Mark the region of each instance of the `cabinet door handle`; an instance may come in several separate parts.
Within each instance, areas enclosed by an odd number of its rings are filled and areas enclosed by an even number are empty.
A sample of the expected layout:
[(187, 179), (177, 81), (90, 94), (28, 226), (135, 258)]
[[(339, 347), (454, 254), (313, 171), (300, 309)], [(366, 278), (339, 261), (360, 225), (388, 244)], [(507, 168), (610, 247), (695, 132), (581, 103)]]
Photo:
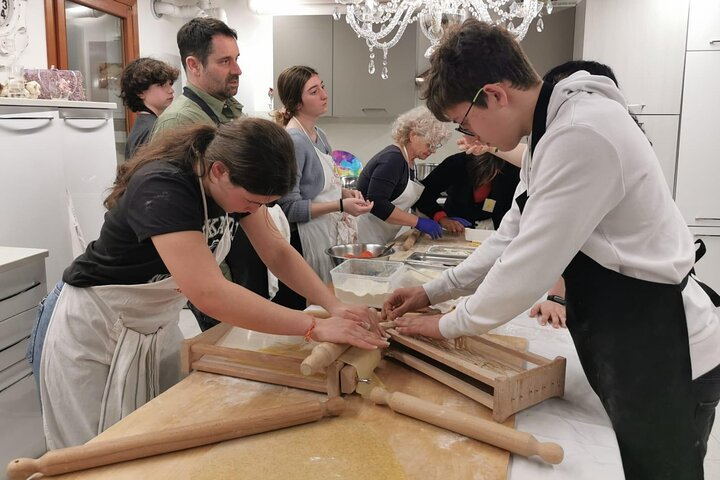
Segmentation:
[(627, 104), (628, 110), (635, 109), (643, 110), (645, 108), (646, 104)]
[(367, 108), (362, 108), (363, 113), (387, 113), (387, 110), (384, 108), (379, 108), (365, 107)]
[(713, 45), (720, 44), (720, 40), (712, 40), (708, 43), (711, 45)]
[(720, 221), (720, 217), (695, 217), (695, 220), (702, 221)]
[(0, 116), (0, 120), (45, 120), (52, 121), (54, 117), (50, 116)]

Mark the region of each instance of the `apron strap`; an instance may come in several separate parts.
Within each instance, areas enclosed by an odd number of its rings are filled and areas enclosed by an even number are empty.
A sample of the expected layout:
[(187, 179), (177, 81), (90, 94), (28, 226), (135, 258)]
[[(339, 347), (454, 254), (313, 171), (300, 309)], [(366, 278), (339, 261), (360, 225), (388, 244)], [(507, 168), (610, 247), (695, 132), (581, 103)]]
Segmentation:
[[(535, 148), (546, 131), (547, 113), (548, 108), (553, 89), (552, 85), (546, 82), (543, 82), (533, 115), (533, 121), (530, 148), (530, 158), (534, 154)], [(527, 191), (523, 191), (515, 200), (522, 215), (526, 203), (528, 199)]]
[[(713, 303), (715, 307), (720, 307), (720, 295), (716, 292), (708, 285), (705, 283), (700, 281), (696, 276), (694, 266), (691, 271), (692, 276), (693, 274), (694, 279), (710, 298)], [(702, 239), (696, 239), (695, 245), (697, 245), (695, 255), (695, 264), (707, 253), (707, 249)]]
[(187, 87), (184, 87), (183, 91), (183, 95), (185, 96), (198, 105), (203, 111), (216, 125), (220, 125), (220, 120), (207, 103), (193, 91)]

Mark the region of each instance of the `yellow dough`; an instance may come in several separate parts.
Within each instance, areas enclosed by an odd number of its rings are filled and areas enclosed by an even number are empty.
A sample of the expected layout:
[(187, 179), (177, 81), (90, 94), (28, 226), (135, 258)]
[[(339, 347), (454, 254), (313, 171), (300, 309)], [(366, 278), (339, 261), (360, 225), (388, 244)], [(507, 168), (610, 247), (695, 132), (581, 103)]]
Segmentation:
[(246, 480), (310, 480), (327, 479), (360, 480), (402, 480), (407, 478), (392, 449), (370, 426), (356, 419), (340, 417), (321, 422), (259, 435), (217, 445), (212, 450), (211, 454), (198, 459), (195, 467), (187, 477), (196, 480), (226, 479), (235, 478)]

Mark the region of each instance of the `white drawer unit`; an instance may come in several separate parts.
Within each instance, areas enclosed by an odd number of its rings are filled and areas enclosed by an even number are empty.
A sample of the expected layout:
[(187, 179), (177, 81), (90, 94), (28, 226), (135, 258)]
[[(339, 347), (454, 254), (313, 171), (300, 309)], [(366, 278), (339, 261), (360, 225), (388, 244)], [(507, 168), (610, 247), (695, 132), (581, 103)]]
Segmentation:
[(36, 457), (44, 453), (45, 447), (39, 398), (30, 366), (25, 357), (31, 331), (36, 318), (39, 303), (47, 292), (45, 261), (49, 251), (40, 249), (5, 247), (0, 246), (0, 431), (5, 433), (0, 436), (0, 464), (5, 465), (15, 457)]
[[(47, 292), (44, 259), (49, 253), (45, 250), (4, 247), (0, 247), (0, 385), (9, 383), (11, 378), (16, 378), (20, 374), (30, 374), (30, 366), (24, 361), (27, 344), (37, 312), (37, 306)], [(24, 370), (18, 371), (18, 363), (26, 365)]]

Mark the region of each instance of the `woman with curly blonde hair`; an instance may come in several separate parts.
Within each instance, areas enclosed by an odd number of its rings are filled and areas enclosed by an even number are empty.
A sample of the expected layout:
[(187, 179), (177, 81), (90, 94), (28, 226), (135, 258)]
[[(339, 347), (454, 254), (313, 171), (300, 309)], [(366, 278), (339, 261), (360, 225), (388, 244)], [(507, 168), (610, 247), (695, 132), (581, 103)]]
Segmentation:
[(426, 107), (417, 107), (400, 115), (393, 124), (391, 133), (394, 143), (386, 147), (372, 158), (363, 169), (358, 181), (358, 189), (367, 200), (374, 202), (371, 214), (358, 218), (359, 241), (367, 243), (386, 243), (394, 238), (402, 226), (414, 227), (435, 239), (442, 236), (442, 227), (434, 220), (414, 215), (408, 211), (419, 198), (424, 188), (421, 184), (415, 181), (414, 168), (416, 158), (424, 160), (437, 150), (449, 137), (450, 133), (443, 123), (437, 120)]

